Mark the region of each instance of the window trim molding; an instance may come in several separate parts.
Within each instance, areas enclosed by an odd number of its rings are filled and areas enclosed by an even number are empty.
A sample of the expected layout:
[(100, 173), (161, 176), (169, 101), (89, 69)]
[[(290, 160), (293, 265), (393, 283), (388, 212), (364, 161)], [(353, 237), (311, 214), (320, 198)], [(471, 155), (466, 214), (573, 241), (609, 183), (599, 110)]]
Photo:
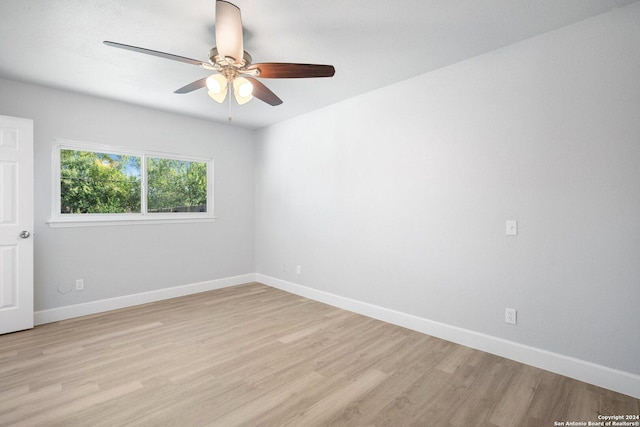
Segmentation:
[[(53, 146), (51, 160), (52, 169), (51, 208), (51, 215), (47, 223), (51, 228), (96, 226), (131, 225), (152, 224), (187, 223), (212, 222), (216, 220), (214, 213), (214, 161), (213, 157), (204, 157), (147, 150), (133, 149), (110, 145), (55, 138)], [(63, 149), (135, 156), (141, 157), (141, 213), (127, 213), (105, 214), (100, 213), (80, 214), (61, 214), (61, 192), (60, 153)], [(207, 212), (153, 213), (146, 212), (147, 196), (146, 158), (150, 157), (207, 163)]]

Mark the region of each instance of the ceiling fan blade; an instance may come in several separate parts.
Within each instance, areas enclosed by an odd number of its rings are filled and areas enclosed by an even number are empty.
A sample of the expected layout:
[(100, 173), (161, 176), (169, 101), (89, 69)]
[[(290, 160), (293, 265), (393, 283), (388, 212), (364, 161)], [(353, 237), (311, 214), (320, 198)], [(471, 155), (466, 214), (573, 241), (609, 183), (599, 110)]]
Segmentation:
[(251, 77), (246, 76), (245, 78), (250, 81), (253, 86), (253, 96), (272, 106), (282, 105), (283, 101), (262, 83), (256, 79)]
[(195, 81), (181, 88), (174, 91), (174, 93), (179, 94), (183, 94), (188, 93), (206, 86), (206, 81), (208, 77), (203, 78)]
[(201, 61), (189, 58), (171, 54), (162, 52), (139, 47), (118, 43), (110, 41), (104, 41), (103, 43), (108, 46), (119, 48), (132, 51), (155, 56), (162, 58), (169, 59), (186, 63), (194, 65), (202, 66), (208, 64)]
[(248, 70), (258, 69), (259, 73), (257, 77), (266, 78), (303, 78), (326, 77), (332, 77), (335, 73), (335, 68), (331, 65), (304, 64), (286, 63), (259, 63), (248, 66)]
[(216, 7), (215, 29), (216, 47), (221, 58), (232, 57), (235, 63), (240, 64), (243, 59), (244, 52), (241, 13), (239, 8), (233, 4), (223, 0), (216, 0)]

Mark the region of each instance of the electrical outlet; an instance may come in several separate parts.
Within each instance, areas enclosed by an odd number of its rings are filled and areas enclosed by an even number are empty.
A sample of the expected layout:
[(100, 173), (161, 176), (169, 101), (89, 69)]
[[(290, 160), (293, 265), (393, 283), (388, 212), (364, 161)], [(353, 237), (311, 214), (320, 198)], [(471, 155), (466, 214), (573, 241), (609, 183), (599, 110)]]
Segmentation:
[(517, 324), (517, 313), (516, 309), (509, 308), (505, 308), (505, 322), (511, 324)]
[(78, 279), (76, 280), (75, 289), (78, 290), (83, 290), (84, 288), (84, 283), (83, 279)]
[(297, 265), (296, 272), (297, 275), (300, 275), (301, 273), (301, 265)]

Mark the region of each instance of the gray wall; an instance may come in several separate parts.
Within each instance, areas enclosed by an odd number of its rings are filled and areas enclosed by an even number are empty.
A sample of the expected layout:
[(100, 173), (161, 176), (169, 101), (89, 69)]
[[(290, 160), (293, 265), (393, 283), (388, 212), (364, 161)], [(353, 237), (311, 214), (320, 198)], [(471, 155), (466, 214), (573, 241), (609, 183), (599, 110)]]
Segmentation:
[[(338, 104), (258, 131), (256, 138), (256, 272), (320, 290), (640, 375), (640, 190), (640, 3), (594, 18)], [(504, 307), (518, 309), (518, 326), (504, 324)], [(519, 236), (505, 237), (505, 223), (509, 219), (519, 220)], [(303, 274), (297, 276), (294, 266), (301, 265)]]
[[(253, 140), (250, 132), (208, 122), (68, 92), (4, 80), (0, 80), (0, 114), (34, 119), (35, 141), (35, 311), (240, 275), (254, 272), (253, 163)], [(46, 223), (51, 214), (51, 155), (55, 137), (87, 142), (214, 158), (214, 191), (216, 222), (204, 223), (148, 225), (128, 225), (108, 227), (50, 228)], [(69, 289), (78, 277), (85, 280), (85, 291), (61, 294), (57, 288)]]

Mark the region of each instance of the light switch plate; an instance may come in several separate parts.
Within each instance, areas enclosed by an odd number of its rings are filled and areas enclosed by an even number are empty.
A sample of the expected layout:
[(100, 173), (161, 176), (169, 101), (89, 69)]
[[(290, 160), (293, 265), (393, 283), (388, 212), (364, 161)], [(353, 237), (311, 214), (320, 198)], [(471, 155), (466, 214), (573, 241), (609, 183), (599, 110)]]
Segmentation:
[(518, 232), (517, 231), (517, 221), (515, 220), (507, 220), (506, 223), (506, 235), (509, 236), (517, 236)]

